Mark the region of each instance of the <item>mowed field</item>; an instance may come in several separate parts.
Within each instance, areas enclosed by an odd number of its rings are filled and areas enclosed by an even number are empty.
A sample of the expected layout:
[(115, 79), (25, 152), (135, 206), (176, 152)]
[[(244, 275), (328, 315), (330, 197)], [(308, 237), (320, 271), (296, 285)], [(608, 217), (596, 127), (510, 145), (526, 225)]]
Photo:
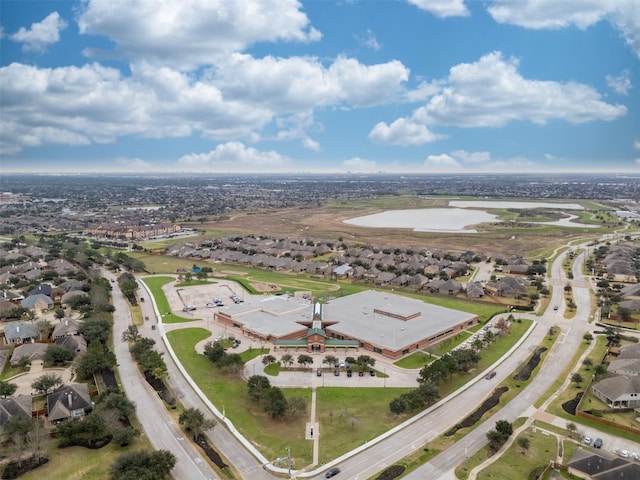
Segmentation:
[(596, 206), (588, 202), (582, 202), (588, 211), (566, 211), (580, 216), (579, 222), (601, 225), (596, 229), (569, 228), (544, 225), (532, 225), (525, 222), (555, 221), (561, 216), (557, 211), (539, 209), (534, 217), (515, 210), (489, 210), (501, 218), (505, 223), (473, 225), (478, 234), (427, 232), (416, 232), (409, 229), (360, 227), (343, 223), (348, 219), (394, 209), (441, 208), (448, 206), (448, 199), (413, 196), (387, 196), (368, 200), (339, 203), (331, 203), (318, 207), (294, 208), (232, 213), (226, 216), (181, 225), (207, 231), (207, 236), (233, 234), (248, 234), (296, 238), (315, 238), (382, 247), (419, 248), (440, 248), (452, 251), (464, 251), (471, 250), (476, 252), (514, 254), (533, 257), (545, 256), (557, 246), (565, 244), (569, 241), (590, 238), (605, 233), (610, 233), (619, 225), (615, 216), (605, 214), (603, 219), (602, 206)]

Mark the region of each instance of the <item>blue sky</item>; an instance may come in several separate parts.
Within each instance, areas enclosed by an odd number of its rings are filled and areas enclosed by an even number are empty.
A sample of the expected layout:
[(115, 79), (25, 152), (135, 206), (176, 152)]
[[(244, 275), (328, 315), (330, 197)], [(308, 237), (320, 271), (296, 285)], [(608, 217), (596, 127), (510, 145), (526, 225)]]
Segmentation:
[(143, 0), (29, 1), (0, 0), (0, 166), (3, 172), (124, 172), (163, 173), (298, 172), (409, 173), (640, 172), (640, 0), (381, 0), (375, 1)]

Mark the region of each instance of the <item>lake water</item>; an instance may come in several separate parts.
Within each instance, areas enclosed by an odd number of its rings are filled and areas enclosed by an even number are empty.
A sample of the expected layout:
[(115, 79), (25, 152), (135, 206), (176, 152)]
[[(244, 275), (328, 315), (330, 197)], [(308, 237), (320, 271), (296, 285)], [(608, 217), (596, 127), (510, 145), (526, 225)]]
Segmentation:
[[(476, 201), (450, 201), (450, 206), (459, 208), (435, 208), (425, 209), (391, 210), (346, 220), (345, 223), (358, 226), (380, 228), (404, 228), (419, 232), (462, 233), (478, 233), (475, 229), (468, 227), (481, 223), (500, 223), (499, 217), (483, 210), (469, 209), (469, 207), (484, 208), (514, 209), (519, 208), (525, 209), (546, 208), (558, 210), (583, 210), (583, 206), (576, 204), (562, 204), (539, 202)], [(579, 218), (575, 215), (568, 215), (568, 217), (554, 222), (541, 222), (541, 224), (585, 228), (597, 228), (597, 225), (592, 225), (573, 223), (572, 219)]]

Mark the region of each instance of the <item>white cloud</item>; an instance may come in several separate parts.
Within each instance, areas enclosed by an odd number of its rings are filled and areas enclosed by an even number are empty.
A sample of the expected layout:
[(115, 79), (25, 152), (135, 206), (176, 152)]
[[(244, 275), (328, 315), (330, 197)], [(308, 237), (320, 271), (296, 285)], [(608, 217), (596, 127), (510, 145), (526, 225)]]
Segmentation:
[(414, 122), (410, 119), (400, 118), (389, 125), (384, 122), (381, 122), (375, 125), (369, 134), (369, 139), (373, 142), (379, 144), (386, 144), (403, 146), (414, 145), (420, 145), (434, 141), (443, 138), (443, 136), (435, 134), (428, 129), (424, 124), (419, 124)]
[(606, 77), (606, 81), (608, 86), (613, 89), (617, 93), (623, 95), (627, 95), (629, 91), (632, 87), (629, 70), (624, 70), (619, 76), (615, 77), (608, 75)]
[(56, 43), (60, 40), (60, 32), (67, 27), (67, 22), (63, 20), (57, 12), (52, 12), (41, 22), (32, 24), (30, 29), (26, 30), (23, 26), (14, 34), (9, 37), (13, 40), (22, 43), (22, 49), (25, 51), (34, 51), (38, 52), (42, 51), (49, 45)]
[(425, 160), (423, 165), (427, 170), (438, 171), (457, 171), (462, 170), (462, 166), (459, 162), (449, 155), (445, 154), (438, 155), (429, 155)]
[(622, 35), (639, 58), (640, 56), (640, 3), (636, 0), (576, 0), (568, 1), (546, 0), (520, 0), (516, 3), (512, 0), (494, 0), (492, 5), (487, 9), (492, 16), (497, 22), (511, 24), (533, 29), (556, 29), (563, 28), (573, 25), (583, 30), (602, 20), (608, 20)]
[(441, 18), (456, 16), (467, 16), (470, 14), (463, 0), (407, 0), (412, 4), (423, 10), (428, 11), (434, 15)]
[(368, 173), (377, 171), (379, 168), (376, 162), (358, 157), (353, 157), (355, 158), (348, 159), (342, 162), (342, 167), (347, 171), (358, 173)]
[(373, 50), (377, 51), (381, 49), (381, 45), (380, 45), (372, 31), (369, 29), (364, 36), (361, 37), (356, 35), (355, 37), (358, 42), (364, 46)]
[(316, 152), (321, 150), (319, 142), (316, 141), (308, 137), (306, 137), (302, 139), (302, 143), (303, 147), (309, 150), (316, 151)]
[(291, 167), (292, 163), (291, 159), (274, 151), (263, 152), (251, 147), (247, 147), (239, 142), (228, 142), (217, 146), (214, 150), (206, 153), (185, 155), (178, 160), (179, 165), (194, 171), (211, 172), (223, 172), (227, 171), (240, 172), (279, 172), (284, 171)]
[(520, 157), (516, 157), (508, 159), (492, 159), (490, 152), (469, 152), (462, 150), (458, 150), (448, 154), (430, 155), (426, 158), (423, 164), (424, 168), (432, 172), (440, 172), (444, 173), (453, 172), (500, 172), (507, 173), (512, 172), (535, 171), (539, 170), (539, 165), (525, 158)]
[(633, 144), (633, 148), (636, 150), (640, 151), (640, 139), (635, 139)]
[(115, 159), (115, 162), (118, 167), (117, 171), (138, 172), (143, 172), (147, 173), (153, 171), (156, 167), (151, 163), (143, 160), (139, 158), (134, 158), (120, 157)]
[(515, 121), (529, 121), (542, 125), (550, 120), (559, 119), (578, 124), (598, 120), (612, 120), (626, 114), (627, 110), (623, 105), (605, 103), (598, 92), (590, 86), (573, 82), (564, 83), (549, 81), (525, 79), (518, 71), (518, 61), (514, 59), (505, 60), (500, 52), (493, 52), (480, 58), (477, 62), (461, 64), (451, 67), (448, 79), (439, 83), (440, 91), (429, 99), (425, 105), (415, 110), (409, 118), (400, 118), (389, 126), (385, 123), (378, 123), (369, 134), (373, 142), (399, 145), (420, 144), (442, 138), (428, 129), (440, 125), (463, 127), (500, 127)]
[[(255, 43), (285, 41), (308, 42), (320, 40), (321, 34), (310, 25), (306, 14), (301, 11), (301, 4), (296, 0), (273, 0), (269, 1), (247, 0), (240, 2), (224, 0), (191, 0), (187, 2), (180, 0), (144, 0), (136, 1), (88, 0), (78, 18), (80, 34), (105, 35), (117, 45), (115, 53), (135, 61), (142, 59), (153, 64), (160, 64), (183, 70), (189, 70), (204, 65), (214, 64), (217, 59), (244, 50)], [(88, 50), (87, 55), (101, 55), (100, 51)]]

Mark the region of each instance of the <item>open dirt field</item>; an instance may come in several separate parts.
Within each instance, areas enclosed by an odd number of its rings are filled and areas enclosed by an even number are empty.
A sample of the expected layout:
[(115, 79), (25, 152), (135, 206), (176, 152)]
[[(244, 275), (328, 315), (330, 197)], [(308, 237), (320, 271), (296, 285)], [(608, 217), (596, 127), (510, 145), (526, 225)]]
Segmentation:
[[(555, 228), (497, 225), (476, 225), (477, 234), (465, 234), (422, 232), (415, 232), (409, 229), (383, 228), (367, 228), (342, 223), (347, 219), (380, 212), (390, 208), (398, 208), (397, 204), (385, 208), (361, 207), (346, 207), (296, 208), (255, 212), (240, 212), (233, 214), (227, 219), (190, 225), (195, 229), (232, 233), (266, 235), (278, 237), (303, 238), (318, 238), (338, 242), (342, 240), (346, 242), (380, 247), (421, 248), (440, 248), (455, 251), (468, 251), (525, 255), (555, 247), (581, 235), (581, 231)], [(411, 204), (403, 208), (413, 208), (424, 206)]]

